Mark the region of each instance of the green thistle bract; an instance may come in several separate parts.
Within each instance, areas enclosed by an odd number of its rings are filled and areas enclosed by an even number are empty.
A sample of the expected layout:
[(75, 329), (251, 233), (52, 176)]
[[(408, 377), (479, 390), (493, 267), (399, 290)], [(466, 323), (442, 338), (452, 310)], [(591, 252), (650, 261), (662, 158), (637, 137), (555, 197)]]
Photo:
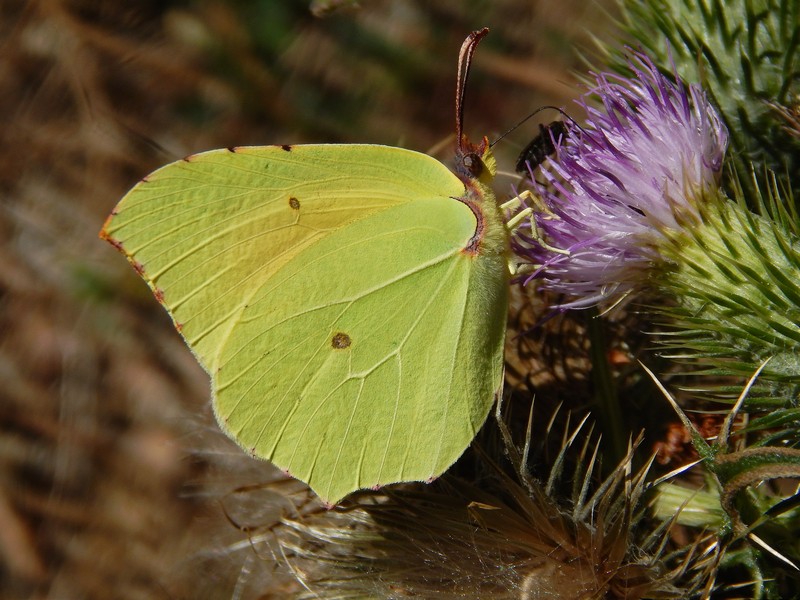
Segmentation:
[(796, 407), (800, 396), (800, 241), (771, 220), (755, 214), (723, 197), (703, 202), (702, 221), (695, 226), (671, 234), (671, 243), (662, 246), (663, 255), (669, 260), (670, 270), (665, 273), (654, 273), (654, 280), (660, 289), (678, 300), (677, 305), (660, 308), (675, 333), (662, 339), (678, 356), (697, 359), (708, 368), (704, 374), (744, 377), (751, 375), (765, 359), (770, 359), (747, 406), (767, 408)]
[[(664, 72), (677, 71), (687, 82), (701, 83), (719, 110), (731, 134), (732, 158), (741, 178), (749, 176), (751, 164), (760, 175), (767, 168), (780, 176), (789, 175), (796, 198), (800, 198), (800, 139), (787, 123), (800, 107), (800, 4), (795, 0), (734, 0), (723, 2), (715, 0), (620, 0), (624, 15), (624, 27), (635, 43), (647, 51)], [(628, 73), (625, 61), (616, 55), (612, 60), (621, 73)]]

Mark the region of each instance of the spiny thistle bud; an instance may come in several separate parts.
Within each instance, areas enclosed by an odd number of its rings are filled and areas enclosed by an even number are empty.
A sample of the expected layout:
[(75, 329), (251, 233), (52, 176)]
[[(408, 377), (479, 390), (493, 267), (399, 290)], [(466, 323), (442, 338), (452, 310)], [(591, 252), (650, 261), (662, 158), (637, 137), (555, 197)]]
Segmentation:
[[(796, 199), (800, 197), (800, 139), (787, 124), (800, 108), (800, 4), (795, 0), (732, 0), (722, 3), (709, 0), (620, 0), (624, 16), (624, 27), (634, 42), (648, 52), (663, 70), (677, 70), (686, 81), (700, 83), (708, 92), (730, 130), (733, 162), (740, 177), (748, 177), (752, 165), (759, 176), (766, 168), (781, 176), (788, 175)], [(615, 58), (619, 72), (627, 72), (623, 61)]]
[(663, 245), (661, 251), (672, 267), (657, 278), (660, 289), (678, 300), (677, 304), (659, 309), (675, 332), (662, 340), (680, 356), (693, 358), (709, 368), (705, 374), (746, 377), (752, 374), (764, 360), (770, 359), (747, 403), (748, 407), (794, 407), (800, 400), (800, 240), (770, 219), (751, 213), (740, 204), (720, 199), (706, 202), (702, 211), (702, 220), (694, 226), (669, 233), (670, 243)]

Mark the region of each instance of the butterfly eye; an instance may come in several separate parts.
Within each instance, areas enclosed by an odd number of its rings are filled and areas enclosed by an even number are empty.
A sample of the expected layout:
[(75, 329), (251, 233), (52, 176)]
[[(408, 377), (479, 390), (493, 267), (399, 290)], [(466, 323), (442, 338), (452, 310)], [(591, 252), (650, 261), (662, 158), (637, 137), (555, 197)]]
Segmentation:
[(462, 161), (462, 165), (465, 171), (473, 178), (478, 178), (483, 171), (484, 167), (483, 161), (481, 159), (476, 153), (468, 153), (463, 156)]

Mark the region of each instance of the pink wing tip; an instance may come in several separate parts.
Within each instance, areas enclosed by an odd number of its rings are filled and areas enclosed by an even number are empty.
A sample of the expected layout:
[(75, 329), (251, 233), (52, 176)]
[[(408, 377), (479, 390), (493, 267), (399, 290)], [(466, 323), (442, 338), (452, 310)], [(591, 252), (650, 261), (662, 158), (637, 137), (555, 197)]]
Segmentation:
[(116, 247), (121, 249), (121, 243), (113, 239), (109, 231), (112, 219), (117, 215), (116, 209), (111, 212), (105, 220), (99, 232), (99, 238), (107, 241)]
[(113, 239), (105, 230), (101, 230), (99, 235), (100, 239), (102, 239), (109, 243), (119, 251), (125, 253), (122, 243), (117, 240)]

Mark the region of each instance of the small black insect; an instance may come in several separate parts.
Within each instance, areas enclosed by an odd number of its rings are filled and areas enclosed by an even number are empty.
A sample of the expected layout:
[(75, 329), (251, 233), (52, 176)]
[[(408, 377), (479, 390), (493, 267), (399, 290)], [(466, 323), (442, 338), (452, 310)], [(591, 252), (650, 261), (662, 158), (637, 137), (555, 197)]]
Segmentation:
[(521, 152), (516, 163), (515, 170), (519, 173), (528, 173), (529, 169), (534, 170), (556, 151), (556, 144), (562, 139), (567, 137), (569, 131), (567, 125), (562, 121), (554, 121), (546, 125), (539, 125), (540, 132)]

